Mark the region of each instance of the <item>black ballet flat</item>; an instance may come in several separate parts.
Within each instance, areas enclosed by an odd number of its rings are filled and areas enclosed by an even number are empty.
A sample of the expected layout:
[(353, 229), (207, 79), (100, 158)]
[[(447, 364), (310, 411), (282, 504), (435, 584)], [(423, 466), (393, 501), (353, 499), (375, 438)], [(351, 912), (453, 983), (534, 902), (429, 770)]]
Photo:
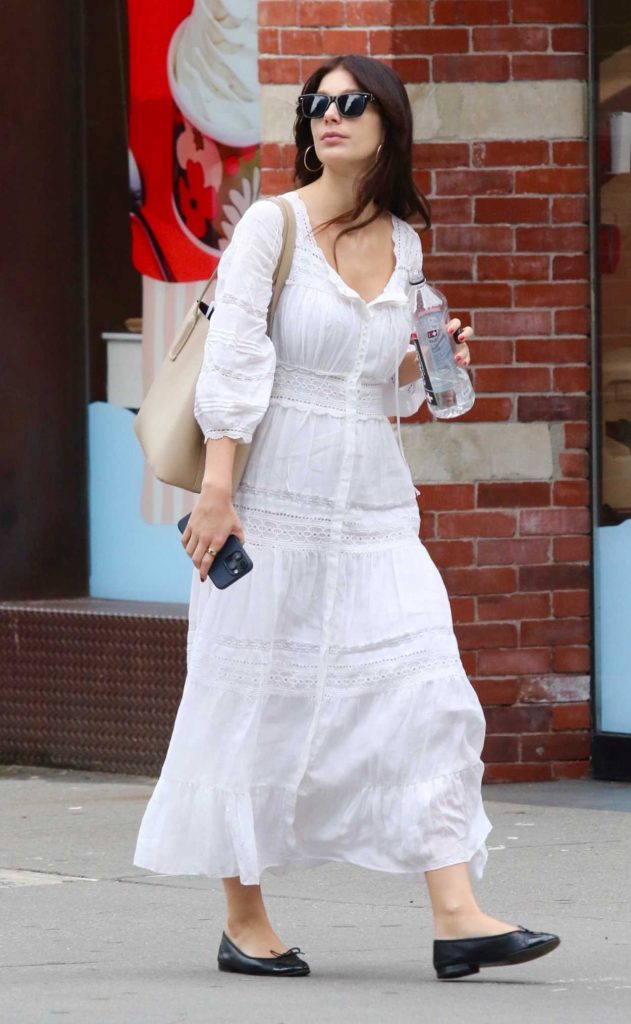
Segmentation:
[(308, 963), (296, 955), (303, 951), (298, 947), (294, 947), (282, 953), (275, 953), (271, 950), (274, 956), (261, 958), (250, 956), (242, 952), (228, 937), (224, 930), (218, 952), (218, 970), (255, 975), (296, 976), (308, 975), (310, 971)]
[(559, 946), (561, 939), (557, 936), (549, 933), (533, 932), (519, 925), (519, 930), (494, 936), (449, 940), (434, 940), (433, 951), (433, 964), (439, 979), (448, 980), (478, 973), (481, 967), (504, 966), (525, 962), (544, 956)]

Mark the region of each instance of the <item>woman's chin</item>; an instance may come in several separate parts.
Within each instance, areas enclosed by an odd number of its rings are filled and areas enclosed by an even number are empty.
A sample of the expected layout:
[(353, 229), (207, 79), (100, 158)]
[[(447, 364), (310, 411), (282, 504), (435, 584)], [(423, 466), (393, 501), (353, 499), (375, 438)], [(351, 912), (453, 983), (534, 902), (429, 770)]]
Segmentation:
[(354, 156), (348, 153), (334, 152), (331, 146), (331, 151), (324, 154), (324, 158), (322, 159), (323, 169), (326, 168), (335, 173), (345, 175), (356, 175), (362, 173), (370, 168), (373, 162), (370, 158)]

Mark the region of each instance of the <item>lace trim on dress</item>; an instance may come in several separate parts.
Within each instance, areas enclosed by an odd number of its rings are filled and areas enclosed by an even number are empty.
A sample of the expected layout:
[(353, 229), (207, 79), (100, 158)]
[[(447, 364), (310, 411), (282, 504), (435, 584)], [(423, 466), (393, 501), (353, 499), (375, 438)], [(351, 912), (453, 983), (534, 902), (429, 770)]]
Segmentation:
[(234, 369), (223, 366), (217, 363), (215, 359), (211, 358), (209, 368), (218, 372), (223, 376), (238, 380), (249, 381), (253, 382), (257, 381), (272, 380), (273, 374), (268, 371), (262, 374), (240, 373)]
[[(267, 653), (273, 650), (278, 650), (295, 654), (308, 654), (317, 655), (321, 649), (320, 644), (277, 637), (271, 639), (251, 638), (226, 634), (219, 634), (214, 638), (214, 642), (228, 648), (234, 648), (240, 651), (249, 650)], [(411, 631), (391, 637), (372, 641), (367, 643), (347, 646), (333, 644), (328, 647), (331, 657), (341, 657), (360, 654), (375, 650), (379, 651), (388, 648), (393, 648), (418, 639), (430, 637), (436, 639), (443, 637), (450, 640), (453, 630), (447, 626), (437, 626), (424, 629)]]
[(262, 347), (260, 337), (249, 338), (242, 336), (235, 329), (225, 330), (213, 325), (210, 330), (204, 356), (204, 369), (211, 362), (214, 354), (223, 352), (228, 354), (229, 360), (234, 358), (234, 351), (247, 359), (252, 358), (255, 363), (259, 362), (264, 348), (268, 345), (267, 334)]
[[(254, 546), (261, 544), (267, 548), (276, 547), (309, 550), (321, 555), (331, 540), (331, 532), (335, 527), (329, 517), (307, 517), (280, 510), (258, 509), (234, 498), (233, 504), (240, 516), (246, 535), (246, 543)], [(355, 524), (347, 518), (342, 525), (340, 542), (344, 549), (392, 547), (411, 543), (420, 544), (418, 536), (418, 518), (414, 509), (415, 517), (406, 509), (406, 517), (396, 525), (388, 522), (382, 530), (377, 525), (369, 530), (362, 530), (359, 524)]]
[[(230, 690), (252, 701), (261, 695), (277, 693), (312, 698), (321, 691), (322, 682), (320, 674), (322, 647), (320, 643), (278, 636), (256, 637), (222, 633), (214, 634), (200, 626), (189, 630), (188, 657), (189, 675), (194, 685), (215, 690)], [(328, 645), (328, 662), (324, 687), (324, 700), (370, 693), (386, 693), (404, 686), (447, 685), (454, 682), (471, 687), (461, 662), (457, 641), (450, 622), (418, 628), (388, 637), (376, 637), (363, 643)]]
[(246, 443), (251, 443), (252, 439), (252, 433), (244, 428), (234, 428), (230, 429), (209, 429), (204, 432), (205, 439), (219, 439), (225, 436), (227, 436), (236, 440), (240, 440)]
[(333, 290), (337, 291), (327, 272), (328, 265), (324, 266), (320, 260), (316, 260), (310, 246), (306, 245), (298, 233), (292, 263), (285, 287), (294, 285), (298, 285), (301, 289), (309, 289), (316, 292), (330, 295)]
[[(349, 388), (345, 376), (313, 372), (308, 368), (277, 360), (274, 380), (269, 401), (280, 404), (299, 405), (307, 404), (314, 410), (342, 416), (346, 415), (349, 398)], [(356, 409), (358, 414), (367, 417), (378, 418), (385, 417), (384, 406), (384, 385), (387, 381), (371, 381), (361, 380), (354, 384), (351, 394), (356, 398)]]
[[(314, 268), (313, 263), (314, 256), (322, 271), (321, 277), (325, 280), (331, 281), (331, 275), (344, 289), (355, 292), (344, 281), (336, 270), (328, 261), (316, 239), (310, 223), (305, 203), (297, 193), (288, 193), (288, 198), (293, 198), (298, 227), (294, 259), (296, 270), (302, 269), (313, 275)], [(398, 276), (403, 260), (402, 223), (398, 217), (391, 215), (392, 223), (391, 239), (395, 258), (395, 267), (380, 295), (386, 294)], [(305, 253), (309, 258), (307, 263), (304, 258)], [(362, 299), (366, 305), (371, 304)], [(294, 276), (290, 274), (290, 281)]]
[[(325, 702), (337, 699), (341, 696), (359, 696), (371, 693), (387, 693), (405, 686), (435, 686), (448, 687), (451, 683), (470, 684), (457, 653), (432, 656), (425, 650), (401, 658), (381, 659), (374, 663), (340, 667), (335, 666), (329, 669), (322, 698)], [(215, 651), (210, 663), (207, 651), (198, 655), (193, 646), (189, 661), (189, 680), (191, 684), (210, 689), (229, 690), (254, 700), (261, 694), (279, 693), (291, 696), (315, 698), (319, 688), (319, 674), (317, 666), (311, 668), (303, 664), (287, 662), (278, 667), (262, 664), (260, 657), (251, 659), (226, 657), (219, 651)]]
[(253, 317), (258, 318), (267, 319), (267, 308), (259, 308), (247, 303), (237, 295), (230, 293), (222, 293), (218, 300), (222, 303), (237, 306), (245, 312)]

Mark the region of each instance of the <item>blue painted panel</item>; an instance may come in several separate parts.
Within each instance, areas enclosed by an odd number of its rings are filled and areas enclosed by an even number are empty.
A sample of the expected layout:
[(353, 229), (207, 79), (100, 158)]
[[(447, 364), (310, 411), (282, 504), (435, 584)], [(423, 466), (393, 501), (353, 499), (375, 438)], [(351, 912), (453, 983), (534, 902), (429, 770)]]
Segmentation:
[(88, 480), (89, 490), (89, 525), (90, 595), (100, 598), (188, 603), (192, 573), (192, 563), (183, 550), (176, 524), (149, 524), (141, 517), (141, 494), (144, 466), (143, 454), (133, 431), (134, 415), (131, 411), (111, 404), (98, 402), (90, 404), (88, 414), (89, 446)]
[(629, 606), (629, 596), (631, 585), (631, 519), (616, 526), (595, 528), (595, 629), (596, 633), (598, 694), (597, 722), (599, 731), (631, 734), (631, 618)]

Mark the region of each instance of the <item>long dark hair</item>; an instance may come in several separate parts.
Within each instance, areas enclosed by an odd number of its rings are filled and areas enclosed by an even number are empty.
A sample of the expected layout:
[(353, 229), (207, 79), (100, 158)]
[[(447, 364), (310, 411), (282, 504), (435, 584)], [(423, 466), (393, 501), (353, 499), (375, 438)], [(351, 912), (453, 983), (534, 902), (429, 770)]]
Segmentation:
[[(384, 127), (384, 139), (380, 157), (362, 176), (358, 183), (356, 207), (318, 226), (319, 231), (335, 223), (349, 223), (357, 220), (372, 200), (378, 209), (369, 219), (343, 229), (336, 238), (333, 249), (341, 235), (358, 229), (370, 223), (387, 210), (407, 221), (415, 215), (420, 215), (424, 223), (424, 230), (430, 227), (431, 218), (428, 200), (416, 187), (412, 171), (413, 121), (409, 100), (401, 79), (391, 68), (375, 58), (353, 54), (335, 56), (318, 68), (308, 79), (302, 89), (303, 93), (318, 91), (322, 79), (330, 72), (338, 68), (346, 69), (354, 78), (359, 89), (373, 94), (377, 102), (377, 108)], [(311, 183), (321, 177), (322, 169), (309, 172), (304, 163), (305, 152), (313, 143), (309, 120), (302, 115), (299, 102), (297, 104), (294, 131), (296, 150), (294, 181), (298, 187)]]

